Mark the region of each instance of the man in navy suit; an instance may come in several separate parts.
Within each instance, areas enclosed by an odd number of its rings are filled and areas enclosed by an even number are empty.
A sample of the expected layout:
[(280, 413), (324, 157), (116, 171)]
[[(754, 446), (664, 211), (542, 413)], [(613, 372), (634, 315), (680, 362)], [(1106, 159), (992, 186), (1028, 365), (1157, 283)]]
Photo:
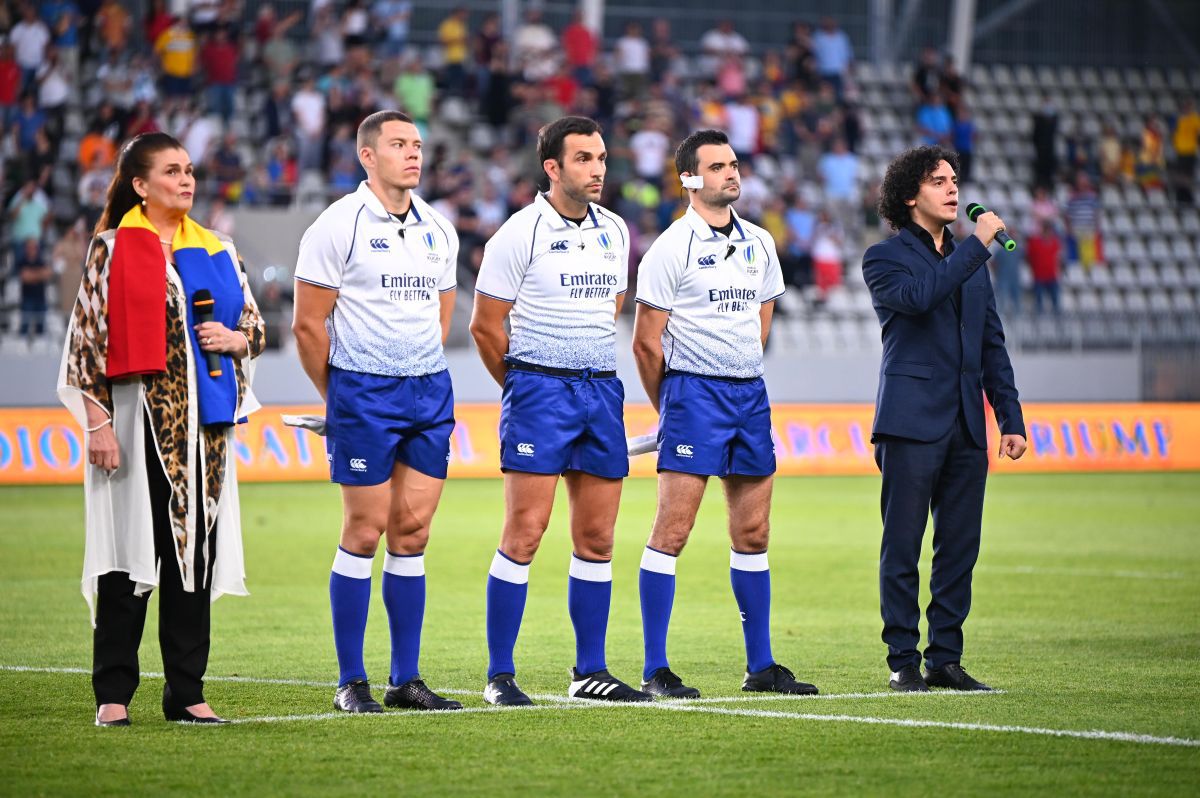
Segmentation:
[[(879, 211), (898, 234), (867, 249), (862, 267), (882, 329), (883, 353), (872, 438), (882, 479), (883, 536), (880, 559), (881, 610), (893, 690), (926, 692), (930, 686), (966, 690), (990, 690), (962, 669), (963, 625), (970, 609), (972, 572), (978, 555), (988, 461), (983, 392), (994, 409), (1002, 433), (998, 456), (1018, 459), (1026, 450), (1025, 429), (1012, 368), (987, 271), (988, 247), (1005, 223), (990, 211), (978, 217), (973, 235), (956, 244), (949, 228), (958, 215), (957, 155), (940, 147), (915, 147), (898, 156), (889, 166), (880, 189)], [(920, 672), (918, 566), (923, 534), (932, 509), (934, 528), (925, 676)]]

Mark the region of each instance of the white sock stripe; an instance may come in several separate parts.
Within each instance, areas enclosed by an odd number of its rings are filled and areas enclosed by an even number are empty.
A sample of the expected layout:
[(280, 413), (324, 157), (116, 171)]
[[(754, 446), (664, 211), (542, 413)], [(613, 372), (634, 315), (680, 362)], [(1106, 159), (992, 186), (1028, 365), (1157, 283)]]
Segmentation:
[(489, 574), (498, 579), (514, 584), (523, 585), (528, 583), (530, 568), (529, 564), (522, 565), (512, 561), (497, 551), (490, 566)]
[(612, 582), (612, 562), (594, 562), (586, 561), (572, 555), (569, 573), (570, 577), (592, 582)]
[(408, 577), (420, 577), (425, 575), (424, 558), (423, 554), (412, 556), (396, 556), (388, 552), (385, 557), (384, 571), (397, 576)]
[(737, 570), (752, 572), (757, 572), (769, 570), (767, 552), (755, 554), (746, 554), (731, 550), (730, 561), (730, 567)]
[(349, 578), (360, 579), (370, 579), (372, 574), (373, 557), (354, 555), (338, 547), (332, 567), (333, 572)]
[(641, 569), (661, 574), (674, 576), (676, 572), (677, 557), (646, 547), (641, 560)]

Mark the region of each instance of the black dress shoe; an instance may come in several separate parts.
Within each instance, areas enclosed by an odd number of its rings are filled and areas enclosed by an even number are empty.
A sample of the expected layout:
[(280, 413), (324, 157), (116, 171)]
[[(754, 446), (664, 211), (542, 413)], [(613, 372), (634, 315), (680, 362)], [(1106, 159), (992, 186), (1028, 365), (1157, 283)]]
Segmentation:
[(746, 672), (741, 690), (748, 692), (771, 692), (784, 694), (807, 695), (818, 695), (818, 688), (811, 684), (797, 681), (791, 671), (777, 662), (765, 669), (754, 673)]
[(128, 715), (123, 718), (105, 721), (100, 719), (99, 709), (98, 708), (95, 718), (95, 725), (98, 727), (127, 727), (132, 725)]
[(384, 705), (388, 707), (410, 709), (442, 711), (463, 709), (461, 702), (439, 696), (427, 687), (423, 680), (416, 678), (400, 686), (389, 684), (385, 692)]
[(893, 690), (901, 692), (928, 692), (929, 689), (922, 677), (918, 665), (909, 665), (896, 672), (892, 672), (889, 687)]
[(991, 687), (973, 678), (963, 669), (959, 663), (949, 663), (939, 668), (926, 668), (924, 682), (930, 687), (937, 687), (963, 691), (992, 691)]

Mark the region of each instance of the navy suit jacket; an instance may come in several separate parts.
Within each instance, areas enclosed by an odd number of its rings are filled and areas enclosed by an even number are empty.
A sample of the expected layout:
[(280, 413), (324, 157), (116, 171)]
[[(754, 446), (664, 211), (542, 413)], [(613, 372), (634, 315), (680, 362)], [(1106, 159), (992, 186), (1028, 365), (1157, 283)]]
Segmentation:
[[(895, 436), (932, 443), (951, 430), (961, 407), (972, 438), (980, 449), (987, 446), (983, 392), (993, 407), (1002, 434), (1026, 434), (1013, 373), (987, 269), (981, 267), (991, 255), (974, 234), (959, 243), (948, 257), (941, 259), (911, 231), (903, 228), (898, 234), (869, 248), (864, 256), (863, 271), (882, 330), (883, 353), (872, 434)], [(956, 309), (958, 286), (962, 286), (961, 313)]]

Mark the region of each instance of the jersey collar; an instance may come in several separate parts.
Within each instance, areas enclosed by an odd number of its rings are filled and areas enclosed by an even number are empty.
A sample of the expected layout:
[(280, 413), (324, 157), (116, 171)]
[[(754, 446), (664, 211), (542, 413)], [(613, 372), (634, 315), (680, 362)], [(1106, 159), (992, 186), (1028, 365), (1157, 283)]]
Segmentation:
[[(721, 237), (718, 233), (714, 232), (707, 222), (689, 205), (684, 217), (691, 226), (697, 237), (701, 240), (708, 241)], [(740, 218), (731, 205), (730, 210), (735, 232), (737, 237), (729, 240), (745, 241), (746, 237)]]
[[(378, 197), (369, 186), (365, 180), (360, 183), (356, 193), (360, 200), (374, 215), (383, 220), (393, 219), (386, 210)], [(408, 218), (403, 227), (407, 228), (422, 224), (428, 216), (428, 206), (414, 192), (410, 190), (410, 210)]]
[[(574, 227), (573, 223), (565, 219), (549, 202), (545, 195), (540, 192), (535, 196), (534, 204), (538, 209), (547, 225), (552, 229), (557, 230), (567, 229), (569, 227)], [(584, 222), (585, 227), (589, 221), (593, 228), (601, 226), (594, 204), (588, 203), (588, 219)]]

